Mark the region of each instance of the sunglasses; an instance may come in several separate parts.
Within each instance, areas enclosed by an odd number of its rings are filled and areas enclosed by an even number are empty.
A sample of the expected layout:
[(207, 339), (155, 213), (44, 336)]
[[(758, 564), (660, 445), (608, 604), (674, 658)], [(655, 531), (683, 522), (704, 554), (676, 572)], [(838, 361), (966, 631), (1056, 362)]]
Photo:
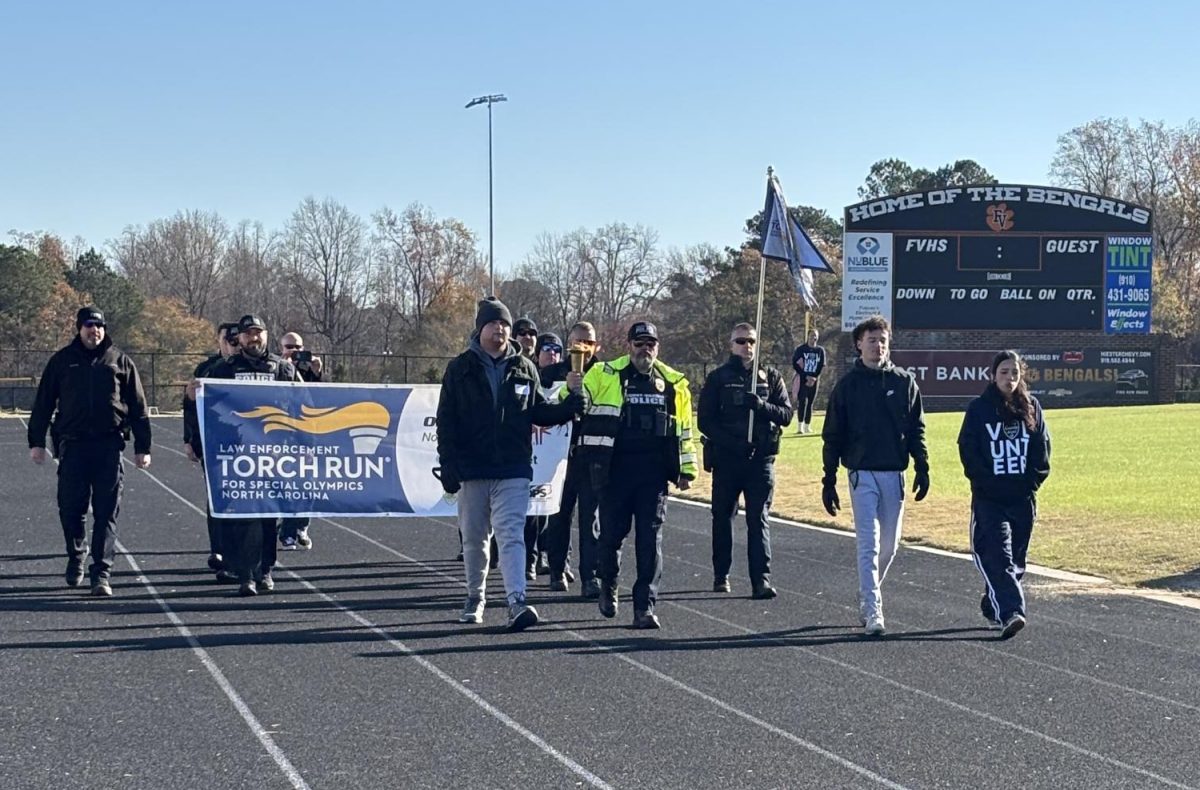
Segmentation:
[(538, 332), (534, 330), (523, 330), (515, 334), (521, 337), (537, 337)]
[(284, 348), (290, 350), (299, 350), (303, 349), (303, 344), (284, 344)]
[(738, 338), (734, 338), (733, 342), (739, 345), (756, 345), (756, 339), (747, 337), (740, 337)]
[(658, 344), (658, 340), (648, 339), (636, 340), (632, 341), (633, 346), (640, 349), (649, 348), (655, 348)]
[(82, 327), (95, 328), (105, 328), (106, 324), (104, 322), (92, 320), (87, 320), (82, 323)]
[(543, 352), (555, 353), (556, 354), (561, 354), (563, 350), (561, 346), (552, 344), (547, 344), (542, 346), (540, 350)]

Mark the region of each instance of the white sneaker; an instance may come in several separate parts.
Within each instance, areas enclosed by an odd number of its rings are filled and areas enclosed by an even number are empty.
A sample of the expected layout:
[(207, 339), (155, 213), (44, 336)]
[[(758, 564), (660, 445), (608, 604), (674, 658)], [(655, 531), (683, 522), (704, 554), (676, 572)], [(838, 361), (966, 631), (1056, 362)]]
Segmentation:
[(483, 599), (479, 598), (468, 598), (458, 619), (458, 622), (468, 624), (479, 624), (483, 622), (483, 615), (485, 607), (485, 603)]
[(868, 636), (882, 636), (885, 632), (885, 624), (882, 615), (870, 615), (867, 619), (864, 629), (864, 634)]

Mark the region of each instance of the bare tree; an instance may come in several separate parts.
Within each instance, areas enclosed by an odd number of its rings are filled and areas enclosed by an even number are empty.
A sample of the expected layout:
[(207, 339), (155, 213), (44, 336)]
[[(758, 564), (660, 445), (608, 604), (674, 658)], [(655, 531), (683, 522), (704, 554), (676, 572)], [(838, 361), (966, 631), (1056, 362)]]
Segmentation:
[(647, 312), (655, 301), (666, 290), (669, 267), (656, 250), (657, 232), (640, 225), (630, 227), (623, 223), (613, 223), (592, 233), (579, 251), (590, 267), (594, 280), (594, 309), (600, 321), (611, 322)]
[(1110, 119), (1093, 120), (1059, 137), (1057, 150), (1050, 166), (1050, 177), (1054, 182), (1082, 190), (1117, 197), (1128, 176), (1127, 163), (1122, 154), (1130, 127), (1125, 119)]
[(169, 296), (178, 299), (186, 305), (190, 314), (206, 318), (224, 265), (228, 228), (226, 223), (217, 213), (192, 210), (151, 222), (144, 231), (139, 228), (127, 227), (121, 238), (110, 245), (111, 254), (125, 273), (148, 297)]
[(543, 294), (545, 301), (543, 318), (558, 326), (567, 326), (584, 317), (594, 317), (594, 273), (584, 253), (589, 243), (589, 233), (581, 229), (567, 234), (542, 233), (535, 241), (533, 249), (514, 271), (514, 279), (539, 284), (545, 288)]
[(303, 306), (312, 329), (327, 340), (331, 348), (339, 348), (355, 338), (362, 330), (370, 253), (365, 223), (346, 207), (330, 198), (319, 202), (308, 196), (295, 211), (288, 225), (285, 254), (287, 258), (292, 290)]
[(373, 216), (375, 255), (375, 264), (371, 279), (371, 293), (375, 308), (388, 326), (389, 338), (392, 325), (405, 325), (418, 335), (424, 332), (429, 307), (441, 300), (448, 290), (475, 282), (481, 270), (475, 236), (461, 221), (452, 218), (438, 219), (431, 210), (415, 202), (398, 215), (386, 206)]

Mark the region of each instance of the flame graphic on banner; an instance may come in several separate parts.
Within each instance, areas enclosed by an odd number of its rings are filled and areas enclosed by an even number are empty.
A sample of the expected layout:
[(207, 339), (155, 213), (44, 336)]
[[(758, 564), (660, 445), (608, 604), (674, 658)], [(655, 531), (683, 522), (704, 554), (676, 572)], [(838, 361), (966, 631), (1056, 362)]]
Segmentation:
[(360, 402), (337, 408), (318, 408), (305, 405), (301, 407), (301, 416), (295, 417), (274, 406), (261, 406), (246, 412), (236, 412), (237, 416), (250, 419), (261, 419), (264, 433), (275, 431), (297, 431), (308, 434), (321, 435), (347, 430), (354, 440), (355, 454), (372, 454), (377, 450), (380, 440), (385, 437), (391, 421), (390, 415), (383, 405), (373, 402)]

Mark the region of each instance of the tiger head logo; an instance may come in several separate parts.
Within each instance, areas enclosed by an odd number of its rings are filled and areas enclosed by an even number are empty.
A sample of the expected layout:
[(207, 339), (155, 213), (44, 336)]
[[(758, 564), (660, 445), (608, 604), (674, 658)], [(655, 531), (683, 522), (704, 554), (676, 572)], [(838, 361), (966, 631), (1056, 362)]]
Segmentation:
[(1013, 220), (1014, 212), (1008, 208), (1006, 203), (988, 205), (986, 209), (986, 221), (989, 228), (994, 232), (999, 232), (1011, 230), (1014, 225)]

